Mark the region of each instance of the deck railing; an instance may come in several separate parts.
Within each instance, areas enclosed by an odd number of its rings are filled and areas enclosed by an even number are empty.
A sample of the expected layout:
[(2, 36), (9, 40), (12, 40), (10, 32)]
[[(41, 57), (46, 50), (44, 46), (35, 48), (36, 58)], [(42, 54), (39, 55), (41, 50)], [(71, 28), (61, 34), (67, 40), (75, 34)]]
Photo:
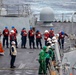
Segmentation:
[[(7, 15), (12, 16), (25, 16), (30, 14), (31, 12), (30, 4), (12, 4), (14, 5), (10, 4), (3, 4), (1, 5), (0, 6), (0, 16), (7, 16)], [(6, 12), (6, 15), (5, 15), (1, 13), (4, 12), (2, 11)]]

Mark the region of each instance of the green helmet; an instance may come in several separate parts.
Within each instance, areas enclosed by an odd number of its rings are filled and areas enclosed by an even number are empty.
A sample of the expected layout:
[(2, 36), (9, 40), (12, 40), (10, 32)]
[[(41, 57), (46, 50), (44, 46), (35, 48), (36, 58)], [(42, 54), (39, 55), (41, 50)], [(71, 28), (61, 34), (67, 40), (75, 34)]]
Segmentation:
[(43, 50), (46, 51), (47, 47), (45, 46), (44, 45)]

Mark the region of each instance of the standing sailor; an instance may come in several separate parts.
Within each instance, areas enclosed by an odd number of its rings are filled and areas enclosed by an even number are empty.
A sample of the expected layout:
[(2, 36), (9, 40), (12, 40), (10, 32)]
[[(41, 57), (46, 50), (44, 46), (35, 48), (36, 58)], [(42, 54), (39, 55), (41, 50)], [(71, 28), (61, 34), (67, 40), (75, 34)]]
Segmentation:
[(31, 46), (33, 42), (33, 49), (35, 49), (35, 41), (34, 43), (35, 36), (35, 32), (31, 26), (30, 29), (28, 33), (29, 43), (30, 50), (32, 47)]
[(46, 75), (46, 69), (47, 71), (46, 66), (46, 51), (47, 47), (45, 45), (41, 51), (40, 50), (39, 57), (39, 65), (40, 63), (39, 68), (39, 72), (37, 73), (42, 74)]
[(37, 30), (36, 33), (36, 42), (37, 48), (39, 48), (38, 46), (40, 43), (40, 47), (42, 50), (42, 43), (41, 42), (42, 36), (39, 30)]
[(50, 33), (50, 35), (51, 40), (54, 35), (54, 31), (53, 28), (50, 28), (49, 35)]
[(16, 48), (18, 48), (18, 47), (17, 44), (18, 46), (17, 41), (17, 35), (18, 33), (17, 29), (13, 26), (12, 25), (12, 29), (14, 32), (15, 36)]
[(21, 32), (21, 42), (22, 40), (21, 44), (21, 48), (26, 48), (26, 44), (27, 38), (27, 32), (25, 28), (23, 28)]
[(48, 30), (45, 30), (44, 34), (45, 46), (47, 46), (47, 39), (50, 38), (50, 34), (49, 34)]
[(6, 45), (8, 49), (8, 43), (9, 31), (7, 25), (3, 31), (3, 47), (5, 47), (5, 42), (6, 40)]
[(16, 47), (15, 44), (16, 44), (13, 40), (11, 44), (12, 44), (10, 51), (11, 59), (10, 64), (10, 68), (15, 68), (15, 66), (14, 65), (17, 53)]

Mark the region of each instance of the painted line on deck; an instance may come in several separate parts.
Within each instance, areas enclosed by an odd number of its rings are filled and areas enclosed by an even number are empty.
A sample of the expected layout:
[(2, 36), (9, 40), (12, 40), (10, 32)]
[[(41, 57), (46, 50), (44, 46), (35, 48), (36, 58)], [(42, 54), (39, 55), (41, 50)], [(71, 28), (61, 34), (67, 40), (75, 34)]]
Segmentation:
[(24, 68), (26, 64), (21, 63), (18, 68), (20, 69)]
[(22, 69), (16, 68), (0, 68), (0, 71), (5, 70), (38, 70), (38, 68), (20, 68)]

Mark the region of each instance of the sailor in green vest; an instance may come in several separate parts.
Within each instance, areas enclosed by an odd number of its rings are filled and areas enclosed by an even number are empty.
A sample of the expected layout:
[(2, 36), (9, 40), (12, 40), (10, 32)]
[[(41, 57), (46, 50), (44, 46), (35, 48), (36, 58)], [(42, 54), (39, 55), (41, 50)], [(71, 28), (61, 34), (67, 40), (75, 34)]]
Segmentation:
[(42, 74), (46, 74), (46, 51), (47, 47), (45, 45), (41, 51), (40, 50), (39, 57), (39, 65), (40, 63), (39, 68), (39, 72), (37, 73)]

